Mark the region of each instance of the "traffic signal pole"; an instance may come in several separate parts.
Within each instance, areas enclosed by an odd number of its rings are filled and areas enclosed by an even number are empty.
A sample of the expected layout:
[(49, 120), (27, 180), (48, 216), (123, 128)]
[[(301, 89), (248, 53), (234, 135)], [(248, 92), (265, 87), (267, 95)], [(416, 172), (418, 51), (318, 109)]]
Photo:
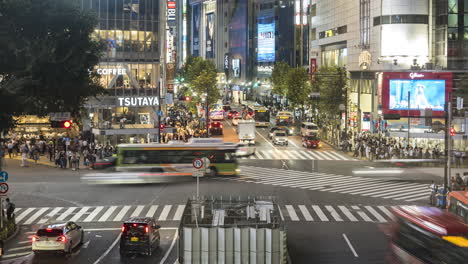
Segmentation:
[(449, 101), (446, 105), (446, 111), (445, 120), (446, 124), (445, 143), (445, 147), (446, 161), (444, 169), (444, 192), (447, 193), (450, 185), (451, 165), (451, 160), (450, 156), (451, 152), (451, 143), (452, 137), (450, 133), (451, 129), (451, 120), (452, 116), (451, 111), (451, 104), (450, 99), (451, 101), (450, 95), (448, 99)]

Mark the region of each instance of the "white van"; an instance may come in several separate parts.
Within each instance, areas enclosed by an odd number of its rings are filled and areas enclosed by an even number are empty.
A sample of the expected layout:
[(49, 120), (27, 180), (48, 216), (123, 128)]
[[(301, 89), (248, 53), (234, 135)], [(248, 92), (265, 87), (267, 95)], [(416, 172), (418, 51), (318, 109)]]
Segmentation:
[(309, 122), (303, 122), (301, 125), (301, 136), (308, 136), (317, 135), (319, 131), (318, 127), (316, 124)]

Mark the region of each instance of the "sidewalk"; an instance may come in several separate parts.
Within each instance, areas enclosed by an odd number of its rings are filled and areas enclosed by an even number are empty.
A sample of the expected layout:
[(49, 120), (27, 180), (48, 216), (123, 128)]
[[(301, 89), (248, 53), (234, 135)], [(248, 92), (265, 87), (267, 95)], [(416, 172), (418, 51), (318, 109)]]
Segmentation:
[[(27, 159), (29, 168), (32, 165), (38, 164), (53, 167), (55, 167), (55, 163), (50, 161), (49, 160), (48, 158), (44, 156), (40, 156), (39, 160), (36, 162), (32, 159)], [(13, 156), (15, 157), (5, 159), (6, 161), (11, 160), (17, 160), (21, 161), (22, 160), (21, 156)]]

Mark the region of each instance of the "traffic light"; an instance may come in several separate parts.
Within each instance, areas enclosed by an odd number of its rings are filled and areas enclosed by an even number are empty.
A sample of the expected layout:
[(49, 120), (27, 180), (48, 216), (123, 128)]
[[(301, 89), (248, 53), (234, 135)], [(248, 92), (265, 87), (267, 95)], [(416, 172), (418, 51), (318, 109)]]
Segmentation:
[(164, 124), (160, 124), (159, 128), (161, 129), (159, 130), (164, 130), (165, 126)]
[(450, 136), (454, 136), (455, 134), (455, 129), (454, 128), (450, 128)]
[(72, 121), (70, 120), (65, 120), (63, 121), (51, 121), (51, 127), (54, 128), (59, 128), (70, 129), (72, 126)]
[(185, 99), (184, 100), (188, 102), (189, 101), (192, 99), (188, 96), (185, 96)]

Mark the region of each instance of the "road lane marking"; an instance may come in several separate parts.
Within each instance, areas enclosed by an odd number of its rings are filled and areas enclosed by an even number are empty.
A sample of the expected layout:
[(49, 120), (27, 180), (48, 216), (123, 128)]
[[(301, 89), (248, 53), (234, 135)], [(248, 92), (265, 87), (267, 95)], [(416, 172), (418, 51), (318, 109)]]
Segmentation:
[(323, 152), (320, 153), (322, 154), (327, 157), (329, 157), (326, 159), (331, 160), (340, 160), (330, 154), (330, 152), (323, 151)]
[(28, 255), (33, 253), (30, 251), (27, 252), (25, 252), (13, 254), (7, 254), (2, 256), (3, 259), (16, 257)]
[(82, 222), (90, 222), (96, 217), (99, 212), (103, 210), (104, 206), (99, 206), (95, 208), (91, 214)]
[(32, 241), (30, 240), (25, 240), (27, 241), (22, 241), (16, 243), (18, 244), (25, 244), (32, 243)]
[(169, 256), (169, 255), (172, 251), (176, 243), (178, 235), (178, 229), (177, 229), (174, 235), (174, 237), (171, 244), (169, 249), (168, 250), (165, 254), (163, 258), (161, 259), (160, 264), (164, 264), (166, 260)]
[(154, 217), (154, 215), (158, 207), (158, 205), (152, 205), (146, 215), (146, 217)]
[(124, 206), (113, 220), (114, 221), (121, 221), (122, 219), (131, 207), (132, 206)]
[(323, 158), (315, 153), (317, 152), (315, 151), (308, 151), (307, 153), (314, 157), (313, 159), (318, 160), (322, 160)]
[(299, 219), (297, 215), (293, 206), (291, 205), (286, 205), (286, 208), (289, 215), (292, 221), (299, 221)]
[(310, 155), (310, 151), (301, 151), (302, 154), (308, 158), (306, 159), (315, 160), (316, 158), (314, 156)]
[[(419, 191), (413, 191), (411, 194), (411, 195), (399, 194), (386, 196), (382, 198), (388, 199), (389, 198), (394, 198), (395, 200), (399, 200), (407, 198), (411, 198), (417, 196), (430, 195), (431, 191), (426, 189), (423, 189)], [(396, 198), (396, 197), (400, 197), (401, 198)], [(402, 196), (404, 197), (401, 197)]]
[(344, 206), (338, 206), (338, 207), (343, 213), (350, 221), (355, 222), (359, 220)]
[(427, 199), (427, 196), (423, 197), (422, 197), (410, 199), (404, 200), (407, 201), (416, 201), (420, 200)]
[[(391, 183), (386, 182), (382, 182), (381, 186), (374, 190), (380, 190), (389, 188), (398, 189), (407, 186), (405, 183), (395, 183), (389, 182)], [(361, 187), (350, 191), (346, 191), (342, 193), (357, 194), (361, 194), (368, 193), (369, 191), (369, 189), (365, 187)]]
[(115, 240), (107, 250), (92, 264), (97, 264), (103, 260), (110, 252), (116, 245), (120, 240), (120, 238), (121, 234), (119, 234)]
[(280, 207), (281, 206), (277, 205), (278, 209), (278, 211), (282, 220), (283, 221), (284, 221), (284, 217)]
[(367, 222), (373, 222), (373, 220), (367, 216), (368, 215), (364, 213), (359, 207), (360, 206), (353, 206), (350, 208), (355, 209), (359, 216), (361, 216), (362, 219)]
[(322, 221), (328, 222), (329, 220), (325, 214), (323, 212), (320, 207), (316, 205), (312, 205), (312, 207), (315, 212), (319, 217), (321, 220)]
[(143, 204), (136, 207), (136, 208), (130, 216), (130, 217), (134, 217), (139, 216), (142, 211), (144, 208)]
[(277, 148), (267, 139), (260, 133), (257, 131), (255, 132), (261, 137), (269, 144), (275, 149)]
[(84, 208), (80, 208), (82, 209), (70, 219), (70, 221), (75, 222), (76, 222), (80, 219), (83, 214), (85, 214), (90, 207), (82, 207)]
[(341, 217), (333, 207), (329, 205), (326, 205), (325, 208), (329, 211), (333, 218), (337, 221), (343, 221), (343, 219)]
[(57, 221), (62, 221), (72, 213), (77, 207), (70, 207), (57, 218)]
[(63, 210), (63, 207), (56, 207), (58, 208), (54, 208), (52, 211), (45, 215), (45, 217), (40, 220), (39, 220), (38, 224), (43, 224), (45, 223), (58, 213), (62, 208)]
[(351, 243), (347, 236), (345, 236), (347, 235), (343, 233), (343, 236), (348, 245), (352, 252), (355, 257), (358, 258), (358, 255)]
[(409, 186), (409, 184), (406, 184), (406, 187), (398, 187), (384, 188), (380, 188), (372, 190), (373, 191), (362, 192), (361, 195), (369, 196), (374, 197), (378, 197), (383, 196), (394, 193), (408, 192), (416, 188), (414, 187), (416, 186)]
[(116, 210), (117, 206), (111, 206), (100, 218), (98, 221), (98, 222), (102, 222), (106, 221), (115, 210)]
[(313, 221), (313, 217), (310, 214), (306, 206), (304, 205), (300, 205), (298, 206), (301, 212), (306, 220), (307, 221)]
[(160, 218), (159, 216), (159, 221), (166, 221), (167, 218), (170, 211), (172, 207), (172, 205), (165, 205), (162, 212), (161, 213)]
[(298, 149), (299, 149), (299, 146), (294, 143), (292, 139), (290, 141), (288, 138), (288, 142), (292, 144), (292, 145)]
[(23, 223), (23, 224), (27, 225), (32, 223), (32, 222), (38, 218), (49, 209), (49, 207), (45, 207), (40, 209), (39, 210)]
[(9, 248), (5, 251), (7, 252), (14, 251), (16, 251), (24, 249), (31, 249), (31, 246), (21, 246), (23, 247)]
[(383, 206), (377, 206), (379, 209), (391, 219), (393, 218), (393, 214), (386, 208)]
[(37, 208), (29, 208), (27, 209), (21, 213), (17, 218), (16, 216), (16, 223), (18, 223), (30, 213), (36, 209)]
[(173, 218), (173, 220), (178, 221), (180, 221), (182, 217), (185, 207), (185, 205), (178, 205), (177, 209)]
[(387, 222), (385, 218), (380, 215), (375, 209), (370, 206), (364, 206), (375, 218), (376, 216), (376, 218), (379, 222), (383, 223)]

